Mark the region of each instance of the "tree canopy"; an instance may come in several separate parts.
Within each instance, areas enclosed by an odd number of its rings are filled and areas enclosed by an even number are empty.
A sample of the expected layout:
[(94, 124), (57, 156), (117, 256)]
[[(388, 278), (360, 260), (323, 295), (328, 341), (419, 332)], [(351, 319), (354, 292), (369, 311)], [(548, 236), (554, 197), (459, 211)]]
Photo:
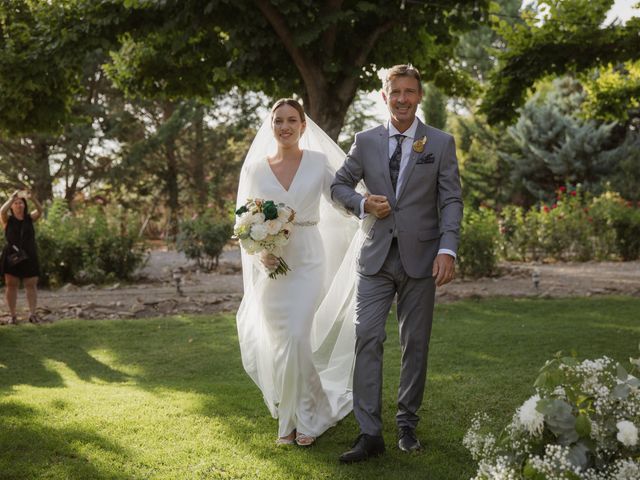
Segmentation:
[(549, 75), (557, 76), (570, 72), (585, 72), (599, 66), (605, 67), (609, 64), (638, 59), (640, 50), (640, 18), (636, 17), (629, 20), (623, 26), (617, 23), (605, 24), (605, 18), (615, 0), (545, 0), (537, 3), (543, 13), (541, 19), (530, 13), (525, 24), (510, 25), (502, 21), (501, 33), (509, 47), (498, 52), (499, 66), (491, 75), (491, 85), (484, 98), (481, 109), (492, 123), (513, 120), (516, 114), (516, 109), (524, 103), (527, 92), (537, 80)]
[(412, 63), (423, 71), (426, 80), (433, 79), (450, 94), (463, 95), (471, 89), (470, 79), (455, 60), (455, 48), (460, 34), (486, 21), (490, 0), (449, 0), (440, 2), (336, 0), (290, 2), (282, 0), (233, 1), (213, 0), (54, 0), (47, 2), (18, 0), (0, 8), (0, 87), (6, 92), (0, 105), (0, 128), (13, 132), (60, 128), (69, 114), (70, 99), (79, 82), (82, 58), (88, 49), (102, 48), (111, 52), (111, 58), (105, 69), (116, 85), (129, 95), (172, 99), (194, 97), (209, 99), (239, 85), (274, 96), (298, 95), (304, 99), (308, 112), (333, 138), (337, 138), (347, 111), (359, 89), (372, 89), (380, 84), (376, 74), (378, 68), (399, 63)]

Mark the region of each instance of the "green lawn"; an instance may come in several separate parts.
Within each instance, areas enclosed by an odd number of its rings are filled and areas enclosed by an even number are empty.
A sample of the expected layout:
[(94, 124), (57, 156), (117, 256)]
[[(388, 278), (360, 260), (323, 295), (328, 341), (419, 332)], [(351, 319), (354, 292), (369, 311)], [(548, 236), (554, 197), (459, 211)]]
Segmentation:
[(54, 479), (404, 479), (458, 480), (472, 476), (475, 466), (460, 442), (474, 413), (485, 409), (500, 425), (510, 419), (514, 408), (527, 398), (539, 367), (557, 351), (577, 351), (580, 358), (608, 355), (622, 361), (637, 355), (640, 336), (640, 298), (606, 298), (602, 299), (469, 301), (438, 307), (432, 336), (428, 382), (419, 433), (427, 451), (410, 457), (396, 450), (393, 418), (398, 379), (399, 353), (395, 321), (389, 322), (385, 367), (384, 416), (388, 454), (364, 464), (341, 466), (336, 457), (350, 445), (358, 430), (352, 415), (322, 436), (313, 449), (275, 448), (276, 421), (270, 418), (257, 389), (242, 371), (233, 316), (177, 317), (167, 319), (112, 321), (69, 320), (42, 326), (0, 327), (0, 479)]

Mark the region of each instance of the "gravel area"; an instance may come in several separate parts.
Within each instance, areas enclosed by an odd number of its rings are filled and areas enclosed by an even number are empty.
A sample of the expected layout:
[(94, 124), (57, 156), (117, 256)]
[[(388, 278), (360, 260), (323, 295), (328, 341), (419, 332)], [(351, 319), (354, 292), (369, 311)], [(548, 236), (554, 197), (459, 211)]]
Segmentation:
[[(161, 250), (151, 251), (145, 264), (138, 272), (136, 281), (128, 284), (74, 286), (70, 284), (55, 290), (41, 289), (39, 293), (39, 314), (46, 322), (67, 318), (103, 319), (108, 318), (140, 318), (184, 314), (208, 314), (236, 311), (242, 297), (242, 280), (238, 247), (230, 247), (222, 253), (218, 270), (210, 273), (201, 271), (180, 252)], [(463, 299), (501, 296), (522, 297), (562, 297), (604, 295), (640, 296), (640, 262), (611, 262), (539, 264), (507, 263), (501, 265), (501, 275), (495, 278), (471, 279), (457, 279), (437, 291), (437, 302), (451, 302)], [(19, 319), (23, 322), (27, 318), (24, 294), (21, 290), (19, 301)], [(0, 317), (0, 323), (8, 321), (7, 315)], [(538, 288), (534, 284), (534, 275), (539, 279)]]

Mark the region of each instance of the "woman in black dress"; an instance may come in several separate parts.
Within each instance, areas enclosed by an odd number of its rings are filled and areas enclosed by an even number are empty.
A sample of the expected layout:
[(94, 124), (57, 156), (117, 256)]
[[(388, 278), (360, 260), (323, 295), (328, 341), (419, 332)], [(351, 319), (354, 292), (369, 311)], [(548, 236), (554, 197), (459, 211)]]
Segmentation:
[[(36, 208), (33, 212), (29, 213), (27, 204), (26, 195), (22, 195), (17, 190), (0, 209), (0, 218), (5, 234), (6, 244), (2, 252), (0, 264), (0, 271), (4, 276), (6, 288), (5, 296), (11, 317), (9, 323), (13, 324), (17, 323), (16, 310), (17, 294), (21, 278), (25, 289), (30, 313), (29, 322), (38, 324), (39, 320), (36, 313), (37, 299), (37, 283), (39, 275), (39, 268), (33, 223), (42, 216), (42, 208), (39, 202), (34, 198), (31, 198)], [(28, 255), (26, 259), (15, 265), (11, 265), (8, 257), (14, 250), (14, 246), (24, 251)]]

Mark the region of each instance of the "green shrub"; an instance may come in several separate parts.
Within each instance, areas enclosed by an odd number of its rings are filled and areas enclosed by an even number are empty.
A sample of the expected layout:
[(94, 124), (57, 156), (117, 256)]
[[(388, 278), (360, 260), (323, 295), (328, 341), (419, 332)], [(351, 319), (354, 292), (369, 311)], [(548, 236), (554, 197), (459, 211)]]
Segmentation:
[(630, 204), (618, 211), (614, 219), (613, 224), (616, 234), (616, 246), (621, 257), (626, 261), (636, 260), (640, 258), (640, 209), (635, 208)]
[(497, 267), (499, 243), (499, 231), (497, 218), (494, 212), (488, 208), (481, 207), (477, 210), (467, 209), (464, 216), (461, 231), (461, 237), (458, 258), (459, 270), (462, 276), (478, 277), (496, 275)]
[(76, 283), (102, 283), (119, 279), (128, 280), (141, 263), (144, 255), (144, 246), (133, 229), (124, 229), (114, 221), (114, 215), (110, 215), (101, 207), (90, 207), (78, 212), (71, 213), (62, 199), (56, 199), (47, 213), (46, 219), (38, 225), (37, 232), (39, 255), (43, 283), (57, 285), (69, 282)]
[(550, 207), (545, 206), (542, 211), (546, 214), (542, 217), (540, 238), (542, 238), (544, 252), (546, 256), (561, 260), (571, 260), (586, 261), (592, 259), (594, 250), (592, 244), (593, 228), (584, 209), (583, 203), (584, 199), (579, 190), (566, 191), (563, 187), (558, 193), (555, 203)]
[(196, 260), (198, 265), (207, 270), (217, 269), (220, 254), (233, 233), (233, 225), (229, 219), (219, 217), (202, 215), (192, 219), (180, 222), (179, 231), (177, 238), (177, 250), (185, 253), (188, 259)]
[(621, 256), (617, 247), (617, 235), (614, 223), (619, 211), (624, 205), (624, 200), (616, 192), (605, 192), (591, 201), (584, 209), (588, 216), (587, 220), (593, 225), (594, 234), (593, 243), (595, 258), (603, 260)]

